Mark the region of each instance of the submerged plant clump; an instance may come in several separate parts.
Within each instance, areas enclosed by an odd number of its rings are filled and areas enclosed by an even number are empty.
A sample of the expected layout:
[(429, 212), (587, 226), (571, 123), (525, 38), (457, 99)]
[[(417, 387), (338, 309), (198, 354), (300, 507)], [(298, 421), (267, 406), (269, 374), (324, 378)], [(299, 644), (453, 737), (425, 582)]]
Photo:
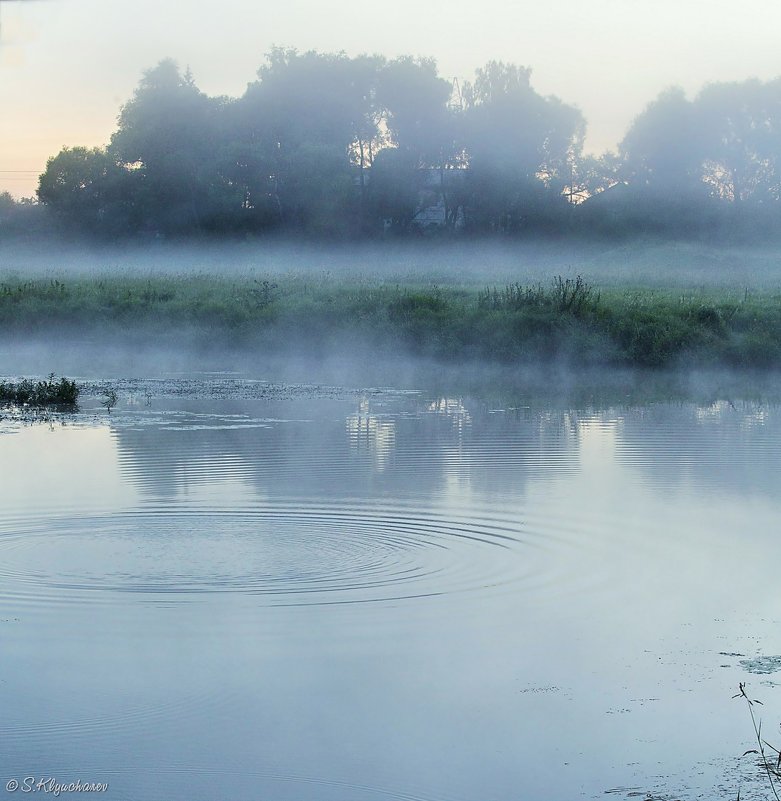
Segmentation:
[(32, 406), (37, 407), (57, 405), (76, 405), (79, 393), (79, 389), (75, 381), (71, 381), (63, 376), (58, 382), (52, 372), (47, 380), (39, 381), (24, 379), (17, 383), (0, 381), (0, 403)]

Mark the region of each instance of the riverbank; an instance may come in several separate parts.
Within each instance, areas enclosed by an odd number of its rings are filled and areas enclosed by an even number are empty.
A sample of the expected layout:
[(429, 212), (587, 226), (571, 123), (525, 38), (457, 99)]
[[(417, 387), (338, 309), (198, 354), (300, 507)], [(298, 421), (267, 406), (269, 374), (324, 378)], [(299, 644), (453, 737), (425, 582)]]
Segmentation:
[(289, 274), (224, 278), (210, 275), (87, 277), (0, 281), (0, 329), (5, 337), (19, 340), (70, 337), (133, 343), (186, 341), (194, 347), (248, 350), (268, 355), (307, 355), (314, 358), (350, 349), (385, 355), (422, 357), (445, 363), (473, 361), (501, 364), (540, 364), (555, 360), (572, 368), (597, 366), (657, 368), (683, 366), (765, 369), (781, 367), (781, 291), (728, 288), (658, 289), (595, 285), (582, 278), (556, 278), (536, 284), (510, 283), (483, 287), (390, 282)]

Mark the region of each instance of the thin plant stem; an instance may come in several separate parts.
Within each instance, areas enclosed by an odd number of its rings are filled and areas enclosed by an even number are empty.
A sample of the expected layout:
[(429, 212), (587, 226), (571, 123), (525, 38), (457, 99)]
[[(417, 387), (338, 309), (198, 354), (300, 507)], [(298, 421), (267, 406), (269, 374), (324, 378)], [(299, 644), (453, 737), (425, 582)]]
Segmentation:
[(765, 752), (764, 745), (761, 735), (761, 722), (758, 723), (753, 709), (754, 703), (762, 703), (756, 700), (752, 701), (748, 696), (745, 689), (746, 685), (742, 681), (739, 685), (740, 692), (732, 698), (737, 698), (742, 697), (747, 702), (755, 734), (759, 748), (759, 753), (761, 757), (763, 766), (767, 776), (769, 784), (776, 801), (781, 801), (776, 786)]

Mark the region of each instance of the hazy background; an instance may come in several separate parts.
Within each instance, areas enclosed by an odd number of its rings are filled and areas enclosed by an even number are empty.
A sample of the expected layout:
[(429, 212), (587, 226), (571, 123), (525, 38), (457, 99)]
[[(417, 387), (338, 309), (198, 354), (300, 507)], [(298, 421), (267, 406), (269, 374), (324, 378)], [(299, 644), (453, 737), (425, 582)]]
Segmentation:
[(491, 58), (532, 66), (534, 89), (580, 107), (589, 122), (586, 149), (596, 153), (616, 146), (634, 117), (665, 87), (678, 83), (691, 95), (709, 81), (739, 81), (753, 76), (767, 81), (781, 73), (777, 36), (781, 23), (781, 4), (767, 0), (748, 0), (739, 4), (718, 0), (653, 0), (533, 0), (513, 4), (492, 0), (476, 4), (430, 1), (424, 4), (401, 0), (387, 6), (299, 0), (271, 4), (229, 0), (220, 3), (138, 0), (132, 3), (101, 0), (0, 0), (0, 188), (18, 197), (32, 195), (47, 159), (65, 146), (106, 144), (115, 126), (119, 106), (129, 99), (143, 71), (167, 56), (191, 67), (199, 87), (208, 95), (242, 95), (272, 44), (334, 52), (422, 55), (436, 57), (442, 77), (465, 79)]

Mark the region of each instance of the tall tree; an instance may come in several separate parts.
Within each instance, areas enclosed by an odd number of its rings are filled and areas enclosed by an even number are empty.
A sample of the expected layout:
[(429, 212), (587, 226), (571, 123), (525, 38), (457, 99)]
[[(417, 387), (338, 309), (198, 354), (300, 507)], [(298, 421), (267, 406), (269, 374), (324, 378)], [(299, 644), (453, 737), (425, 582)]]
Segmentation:
[(384, 112), (384, 122), (390, 135), (391, 144), (407, 152), (412, 160), (420, 167), (436, 167), (451, 162), (454, 157), (453, 125), (452, 114), (448, 104), (452, 93), (450, 82), (438, 76), (436, 62), (432, 59), (414, 58), (407, 56), (388, 62), (378, 74), (377, 100)]
[(586, 125), (580, 111), (554, 97), (542, 97), (530, 85), (531, 70), (525, 67), (493, 61), (477, 71), (475, 81), (466, 85), (464, 91), (466, 106), (464, 124), (473, 191), (471, 218), (478, 226), (508, 231), (532, 228), (546, 221), (550, 222), (564, 210), (563, 191), (570, 178), (570, 160), (580, 151)]
[(135, 176), (123, 168), (105, 149), (77, 147), (66, 148), (47, 161), (46, 171), (40, 176), (37, 193), (39, 200), (51, 209), (56, 218), (71, 228), (93, 233), (122, 234), (132, 231), (135, 226), (135, 212), (133, 203)]
[[(402, 182), (410, 182), (408, 193), (393, 192), (397, 198), (415, 195), (415, 202), (405, 215), (391, 214), (385, 217), (394, 220), (394, 226), (407, 227), (401, 222), (420, 205), (441, 205), (443, 223), (453, 228), (463, 203), (462, 183), (454, 175), (454, 171), (466, 165), (459, 112), (451, 106), (453, 87), (449, 81), (440, 77), (435, 60), (403, 56), (387, 63), (378, 75), (377, 99), (383, 114), (383, 123), (388, 133), (388, 143), (400, 152), (383, 160), (382, 169), (372, 180), (379, 179), (385, 188), (394, 184), (399, 190)], [(384, 189), (374, 196), (386, 193)], [(395, 169), (398, 175), (390, 176)]]
[[(244, 136), (263, 168), (253, 192), (256, 197), (266, 195), (276, 209), (280, 223), (299, 225), (313, 218), (323, 222), (330, 215), (335, 225), (349, 213), (354, 177), (353, 166), (357, 166), (359, 184), (365, 185), (364, 170), (370, 166), (379, 144), (378, 113), (375, 103), (376, 70), (384, 61), (379, 57), (362, 56), (352, 60), (344, 54), (299, 53), (295, 50), (274, 48), (258, 72), (258, 80), (250, 85), (241, 101)], [(318, 160), (312, 160), (315, 152), (320, 154)]]
[(625, 171), (629, 182), (639, 187), (646, 187), (665, 193), (689, 191), (700, 186), (702, 179), (702, 166), (705, 158), (704, 151), (703, 131), (694, 106), (686, 98), (682, 89), (675, 87), (663, 92), (635, 119), (621, 143), (620, 150), (626, 167)]
[(109, 151), (119, 163), (139, 174), (137, 203), (144, 210), (147, 226), (173, 233), (208, 229), (227, 207), (239, 210), (242, 194), (219, 170), (219, 156), (229, 144), (223, 121), (224, 99), (207, 97), (197, 88), (189, 71), (182, 74), (174, 61), (167, 59), (145, 73), (131, 100), (123, 106), (118, 121), (118, 128), (111, 140)]
[(736, 204), (777, 202), (781, 199), (781, 78), (765, 83), (754, 79), (739, 83), (722, 83), (709, 85), (696, 97), (695, 106), (704, 144), (704, 179), (716, 196)]

